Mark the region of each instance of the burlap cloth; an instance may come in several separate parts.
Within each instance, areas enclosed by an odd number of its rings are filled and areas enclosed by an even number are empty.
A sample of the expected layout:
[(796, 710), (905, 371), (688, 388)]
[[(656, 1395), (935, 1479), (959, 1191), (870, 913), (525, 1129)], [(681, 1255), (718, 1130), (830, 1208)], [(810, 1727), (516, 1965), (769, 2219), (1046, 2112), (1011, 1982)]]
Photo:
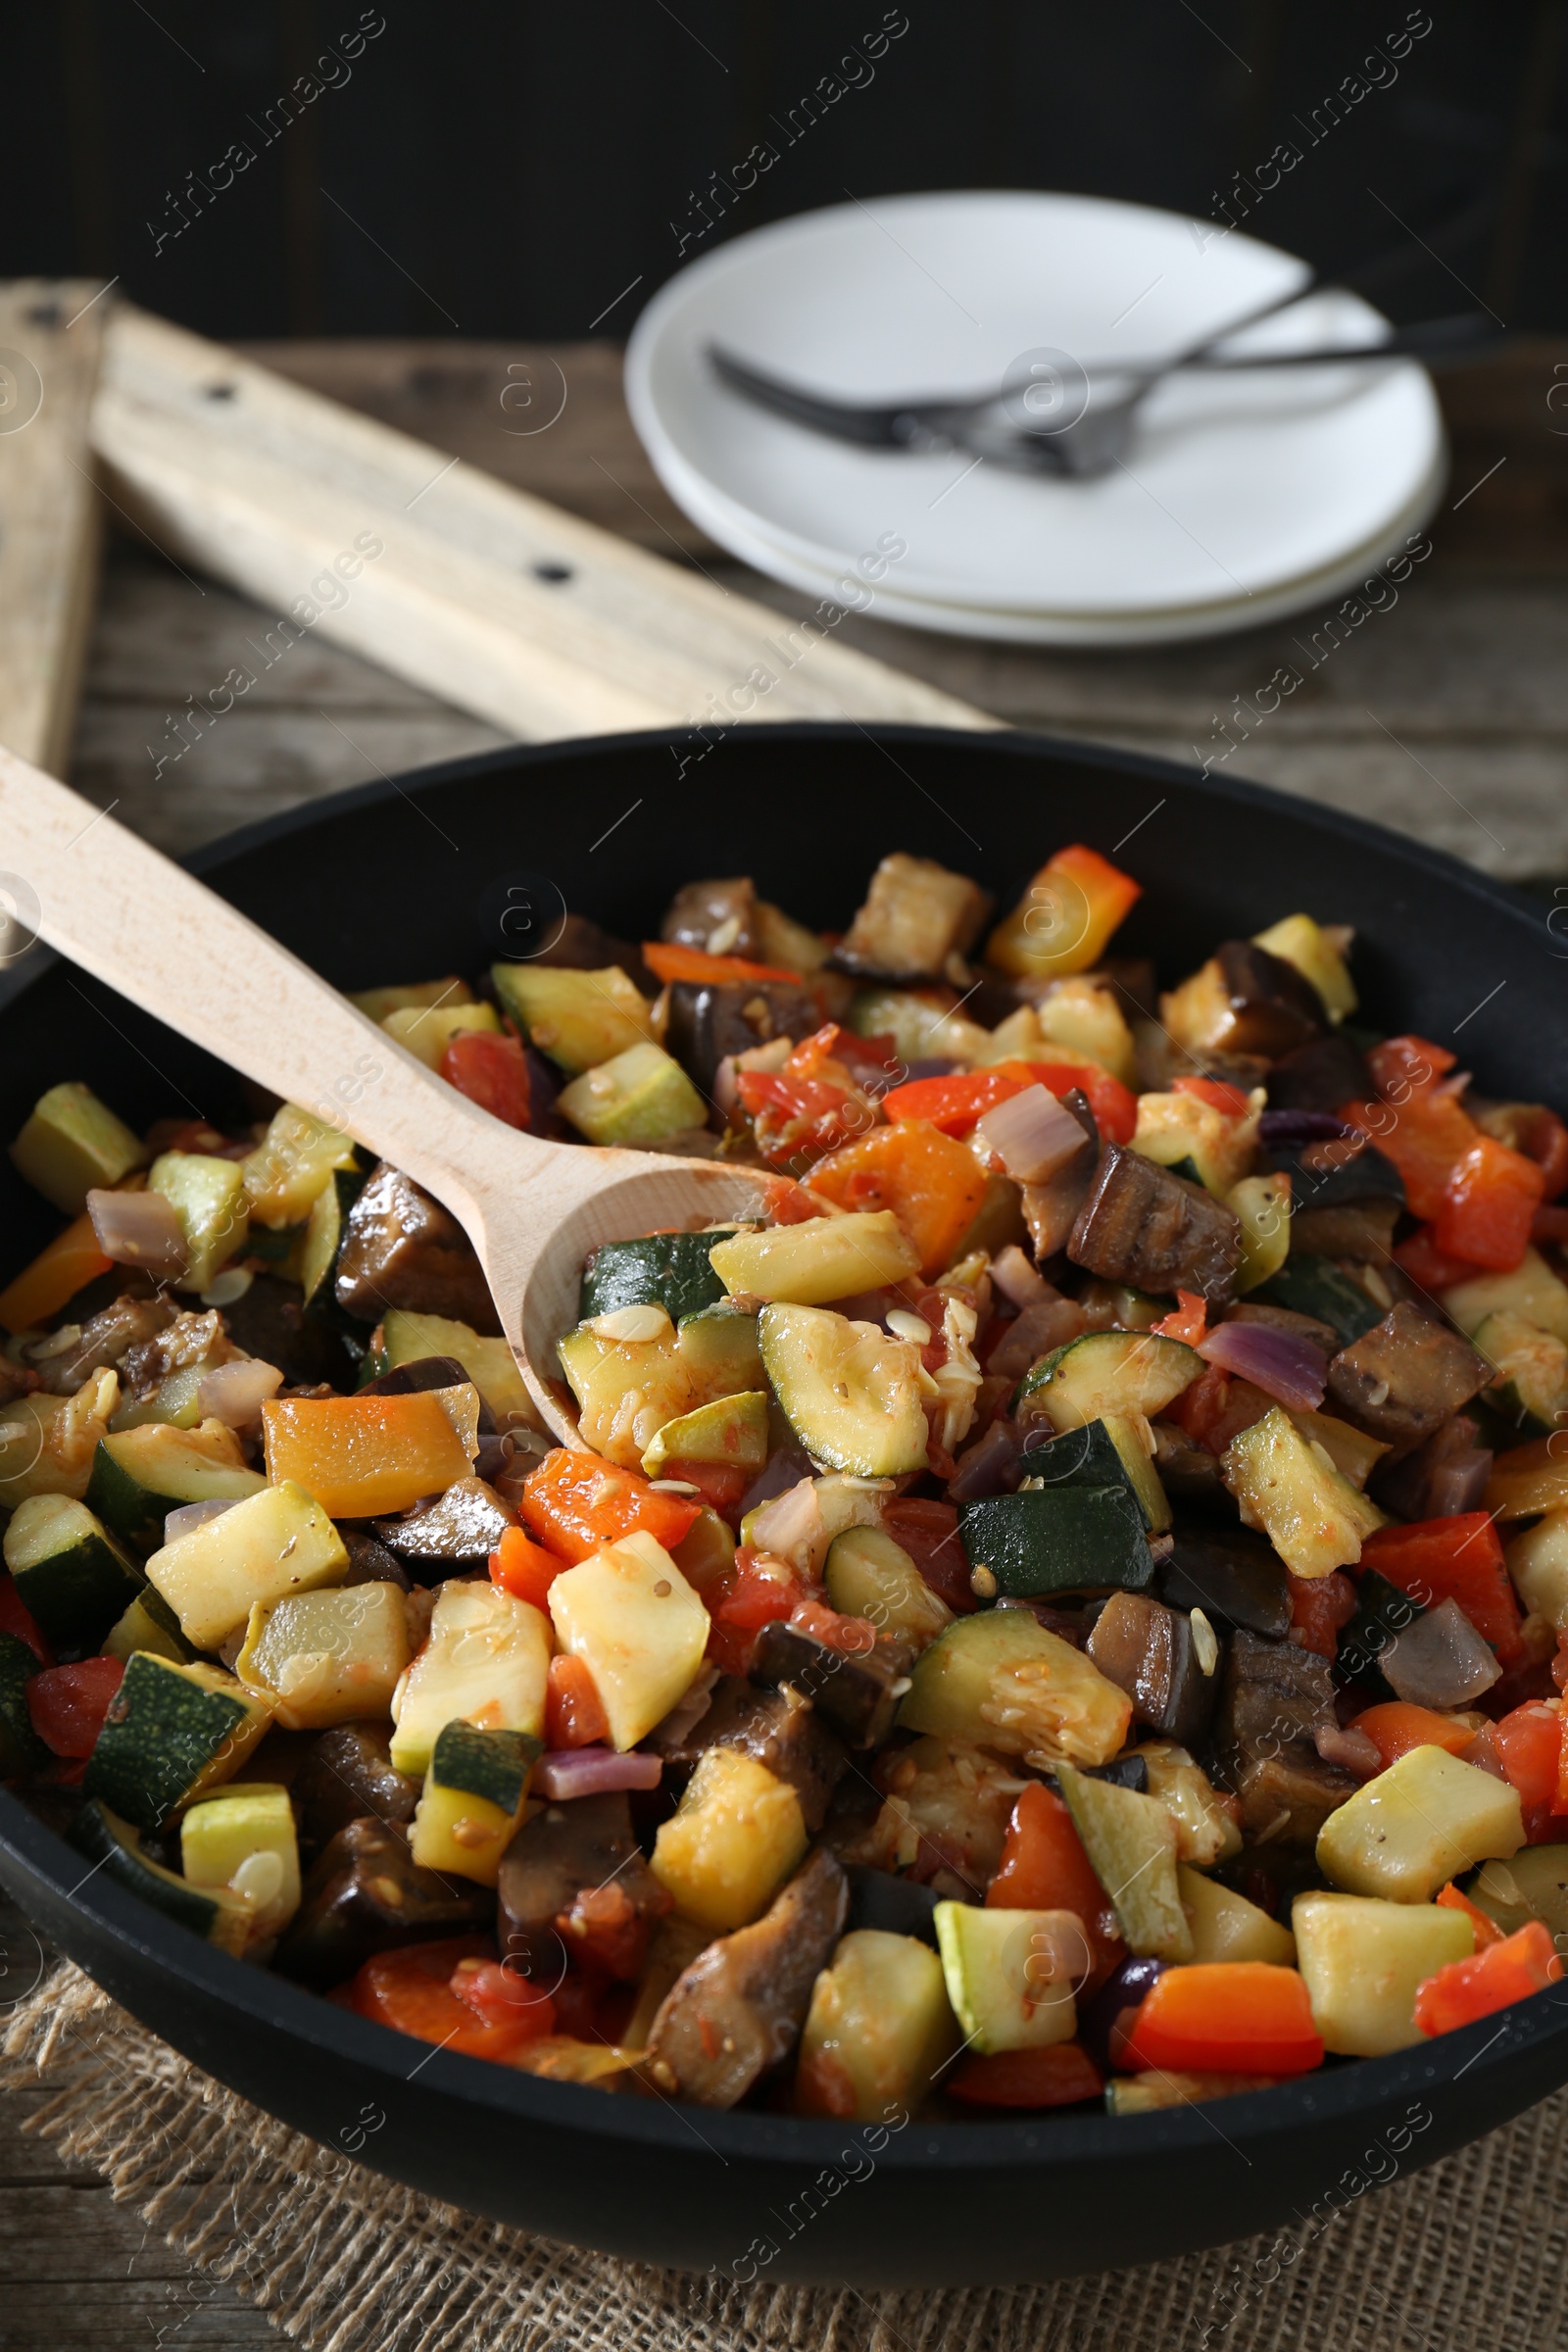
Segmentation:
[(610, 2260), (478, 2219), (402, 2188), (261, 2114), (163, 2045), (67, 1963), (15, 2011), (5, 2038), (0, 2088), (43, 2080), (52, 2091), (31, 2125), (69, 2156), (90, 2163), (185, 2259), (234, 2283), (311, 2352), (1544, 2352), (1568, 2340), (1563, 2289), (1568, 2173), (1568, 2091), (1421, 2174), (1373, 2189), (1391, 2161), (1383, 2148), (1300, 2228), (1179, 2261), (1030, 2288), (864, 2295), (852, 2289), (714, 2288), (687, 2276)]

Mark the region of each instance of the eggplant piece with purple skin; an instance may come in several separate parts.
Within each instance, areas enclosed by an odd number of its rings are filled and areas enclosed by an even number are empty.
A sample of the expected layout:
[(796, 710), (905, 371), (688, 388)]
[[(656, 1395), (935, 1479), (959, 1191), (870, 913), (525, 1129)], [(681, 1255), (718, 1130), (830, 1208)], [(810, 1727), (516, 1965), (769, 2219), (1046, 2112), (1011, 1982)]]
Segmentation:
[(1401, 1300), (1379, 1322), (1332, 1358), (1328, 1372), (1328, 1392), (1342, 1416), (1400, 1453), (1411, 1451), (1493, 1380), (1493, 1367), (1458, 1334)]
[(1186, 1611), (1200, 1607), (1212, 1622), (1281, 1642), (1289, 1632), (1293, 1614), (1288, 1573), (1269, 1543), (1240, 1527), (1231, 1530), (1182, 1528), (1174, 1530), (1172, 1549), (1163, 1567), (1161, 1590), (1167, 1605)]
[(461, 1225), (443, 1206), (402, 1173), (382, 1162), (373, 1169), (349, 1213), (335, 1280), (337, 1305), (364, 1323), (377, 1323), (390, 1306), (465, 1322), (483, 1336), (499, 1336), (501, 1327), (478, 1257)]
[(411, 1574), (420, 1583), (430, 1584), (485, 1565), (515, 1519), (493, 1489), (481, 1478), (469, 1475), (398, 1516), (372, 1521), (374, 1536), (406, 1564)]
[(548, 967), (603, 971), (615, 965), (622, 969), (645, 996), (657, 995), (658, 983), (643, 961), (639, 948), (612, 935), (592, 919), (567, 911), (555, 940), (528, 959)]
[(579, 1899), (613, 1884), (646, 1931), (670, 1908), (669, 1897), (651, 1872), (635, 1837), (628, 1793), (619, 1789), (546, 1804), (519, 1827), (507, 1847), (499, 1869), (497, 1932), (502, 1956), (532, 1981), (551, 1985), (565, 1968), (568, 1947), (562, 1923), (571, 1921)]
[[(661, 923), (661, 940), (689, 947), (708, 953), (716, 952), (748, 958), (758, 958), (760, 945), (756, 885), (750, 875), (725, 879), (697, 880), (683, 885), (675, 894)], [(716, 951), (709, 947), (716, 932), (724, 944)]]
[(940, 1896), (935, 1888), (871, 1865), (850, 1864), (846, 1870), (849, 1886), (849, 1904), (845, 1933), (868, 1930), (916, 1937), (936, 1949), (939, 1944), (933, 1915)]
[(420, 1794), (419, 1784), (395, 1769), (390, 1761), (388, 1725), (374, 1719), (334, 1726), (318, 1735), (292, 1782), (290, 1793), (298, 1821), (301, 1849), (308, 1854), (318, 1851), (353, 1821), (368, 1817), (389, 1828), (407, 1829)]
[(1051, 1298), (1032, 1301), (1008, 1324), (990, 1349), (984, 1368), (987, 1376), (1018, 1380), (1043, 1358), (1081, 1334), (1085, 1326), (1085, 1313), (1077, 1301), (1054, 1293)]
[[(833, 954), (833, 965), (854, 977), (907, 982), (954, 980), (956, 958), (960, 966), (993, 906), (992, 898), (971, 879), (925, 859), (897, 852), (883, 858), (873, 874), (866, 898)], [(956, 984), (967, 985), (967, 973)]]
[(1125, 2065), (1117, 2029), (1126, 2030), (1151, 1987), (1168, 1965), (1158, 1957), (1130, 1955), (1120, 1963), (1101, 1988), (1078, 2007), (1078, 2038), (1095, 2062), (1105, 2072), (1115, 2071)]
[(1231, 1790), (1240, 1801), (1242, 1832), (1246, 1839), (1310, 1852), (1325, 1821), (1363, 1785), (1356, 1776), (1324, 1762), (1314, 1751), (1309, 1757), (1292, 1753), (1256, 1758), (1237, 1772)]
[(1315, 1731), (1336, 1725), (1334, 1676), (1328, 1659), (1287, 1642), (1269, 1640), (1240, 1628), (1231, 1640), (1223, 1673), (1219, 1706), (1212, 1734), (1215, 1755), (1237, 1778), (1253, 1763), (1289, 1757), (1301, 1762), (1316, 1761)]
[(1397, 1457), (1383, 1457), (1374, 1468), (1367, 1487), (1376, 1503), (1397, 1517), (1409, 1521), (1462, 1515), (1479, 1508), (1494, 1463), (1493, 1450), (1479, 1444), (1480, 1424), (1467, 1413), (1451, 1414), (1416, 1450)]
[(405, 1592), (412, 1592), (414, 1581), (395, 1554), (373, 1537), (346, 1522), (338, 1523), (338, 1532), (349, 1556), (349, 1573), (341, 1580), (344, 1587), (389, 1582)]
[(1213, 958), (1229, 1014), (1228, 1023), (1208, 1042), (1228, 1052), (1262, 1054), (1272, 1059), (1290, 1054), (1328, 1030), (1328, 1015), (1319, 993), (1295, 966), (1251, 941), (1234, 940), (1223, 943)]
[(298, 1913), (279, 1946), (274, 1963), (279, 1973), (324, 1989), (343, 1983), (374, 1954), (416, 1941), (456, 1936), (487, 1927), (494, 1915), (494, 1892), (469, 1882), (450, 1879), (414, 1863), (404, 1832), (377, 1819), (360, 1817), (333, 1835), (309, 1875)]
[(1270, 1108), (1336, 1113), (1344, 1102), (1368, 1100), (1375, 1091), (1364, 1056), (1343, 1031), (1331, 1031), (1311, 1039), (1275, 1061), (1266, 1081)]
[(814, 1033), (822, 1018), (816, 1003), (802, 986), (778, 981), (741, 983), (678, 982), (670, 986), (664, 1046), (705, 1094), (710, 1094), (719, 1062), (782, 1036), (797, 1043)]
[(1071, 1112), (1085, 1132), (1085, 1146), (1042, 1184), (1026, 1184), (1021, 1187), (1021, 1208), (1037, 1260), (1043, 1262), (1066, 1247), (1096, 1175), (1101, 1152), (1098, 1125), (1083, 1090), (1073, 1087), (1061, 1099), (1062, 1106)]
[(715, 1747), (730, 1747), (748, 1755), (796, 1791), (807, 1830), (813, 1835), (821, 1828), (833, 1789), (848, 1767), (848, 1752), (820, 1712), (795, 1688), (764, 1690), (739, 1676), (723, 1676), (715, 1683), (708, 1705), (675, 1746), (661, 1749), (664, 1759), (663, 1787), (676, 1795), (703, 1754)]
[(1240, 1256), (1242, 1225), (1233, 1211), (1207, 1192), (1127, 1148), (1107, 1143), (1066, 1245), (1069, 1258), (1095, 1275), (1165, 1296), (1183, 1289), (1202, 1296), (1215, 1305), (1229, 1303)]
[(788, 1684), (804, 1695), (852, 1748), (865, 1749), (881, 1745), (890, 1733), (899, 1701), (907, 1686), (907, 1672), (912, 1654), (908, 1643), (881, 1636), (863, 1654), (838, 1650), (799, 1627), (777, 1619), (760, 1630), (749, 1670), (755, 1682), (777, 1689)]
[(1086, 1651), (1098, 1670), (1132, 1698), (1135, 1720), (1186, 1747), (1201, 1743), (1215, 1710), (1220, 1685), (1218, 1661), (1206, 1674), (1200, 1665), (1189, 1616), (1143, 1593), (1124, 1592), (1111, 1595), (1089, 1637)]

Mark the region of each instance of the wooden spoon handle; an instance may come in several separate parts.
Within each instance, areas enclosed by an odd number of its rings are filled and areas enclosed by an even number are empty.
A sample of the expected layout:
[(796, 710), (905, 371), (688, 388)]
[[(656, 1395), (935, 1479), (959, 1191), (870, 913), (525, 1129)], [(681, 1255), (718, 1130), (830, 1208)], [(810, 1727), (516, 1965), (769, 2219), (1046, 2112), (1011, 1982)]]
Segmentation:
[(556, 1157), (555, 1148), (504, 1129), (394, 1041), (311, 969), (201, 882), (55, 779), (0, 747), (0, 858), (20, 913), (48, 945), (172, 1028), (265, 1087), (314, 1112), (413, 1176), (463, 1216), (482, 1172), (503, 1146), (512, 1175), (522, 1174), (529, 1154), (543, 1167)]

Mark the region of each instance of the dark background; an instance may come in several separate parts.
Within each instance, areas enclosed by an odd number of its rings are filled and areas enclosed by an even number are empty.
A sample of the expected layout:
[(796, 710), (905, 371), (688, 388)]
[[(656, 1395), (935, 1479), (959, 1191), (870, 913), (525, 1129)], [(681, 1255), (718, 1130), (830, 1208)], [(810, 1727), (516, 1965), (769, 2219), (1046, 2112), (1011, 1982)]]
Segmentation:
[[(1232, 179), (1295, 137), (1303, 159), (1271, 193), (1231, 206), (1240, 224), (1361, 284), (1397, 318), (1455, 311), (1480, 298), (1516, 329), (1568, 330), (1568, 133), (1561, 73), (1566, 0), (1114, 0), (1110, 7), (1032, 0), (901, 0), (908, 30), (810, 126), (786, 145), (789, 114), (884, 17), (885, 0), (385, 0), (364, 16), (385, 27), (270, 142), (266, 115), (363, 19), (355, 0), (31, 0), (9, 24), (6, 202), (0, 227), (0, 273), (117, 277), (127, 296), (216, 337), (331, 334), (563, 337), (622, 333), (679, 258), (768, 219), (855, 196), (969, 185), (1051, 187), (1110, 194), (1217, 218)], [(1432, 19), (1389, 86), (1372, 89), (1313, 147), (1300, 125), (1410, 16)], [(704, 232), (696, 199), (767, 138), (780, 160)], [(236, 140), (257, 160), (211, 199), (193, 190)]]

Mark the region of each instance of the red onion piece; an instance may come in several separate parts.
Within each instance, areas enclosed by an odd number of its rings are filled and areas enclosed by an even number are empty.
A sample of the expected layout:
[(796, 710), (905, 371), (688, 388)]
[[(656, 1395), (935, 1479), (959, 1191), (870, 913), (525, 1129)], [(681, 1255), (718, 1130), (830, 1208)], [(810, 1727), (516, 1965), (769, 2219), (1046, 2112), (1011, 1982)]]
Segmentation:
[(171, 1544), (189, 1534), (209, 1520), (222, 1514), (233, 1507), (233, 1498), (212, 1498), (178, 1506), (165, 1515), (164, 1544)]
[(203, 1418), (216, 1418), (233, 1430), (243, 1429), (259, 1421), (263, 1403), (271, 1398), (282, 1384), (281, 1369), (257, 1358), (242, 1358), (213, 1368), (204, 1375), (198, 1387), (198, 1410)]
[(562, 1801), (580, 1796), (625, 1789), (650, 1789), (658, 1786), (662, 1772), (662, 1758), (635, 1750), (619, 1753), (602, 1746), (588, 1745), (580, 1748), (547, 1752), (537, 1760), (530, 1786), (535, 1792), (551, 1800)]
[(1498, 1680), (1502, 1672), (1495, 1655), (1454, 1599), (1427, 1611), (1400, 1632), (1380, 1656), (1379, 1666), (1399, 1699), (1440, 1710), (1464, 1706)]
[(978, 1122), (976, 1132), (982, 1150), (999, 1157), (1007, 1175), (1019, 1183), (1044, 1183), (1083, 1149), (1084, 1131), (1077, 1120), (1046, 1086), (1036, 1083), (994, 1106)]
[(1311, 1142), (1337, 1140), (1348, 1137), (1353, 1131), (1331, 1112), (1293, 1108), (1264, 1109), (1259, 1120), (1259, 1141), (1266, 1148), (1298, 1148)]
[(982, 1438), (959, 1457), (947, 1490), (948, 1499), (960, 1503), (1015, 1491), (1023, 1476), (1020, 1434), (1012, 1422), (1002, 1418), (994, 1422)]
[(994, 1287), (1012, 1305), (1021, 1310), (1029, 1305), (1056, 1295), (1019, 1245), (1011, 1244), (998, 1254), (990, 1268)]
[(1384, 1769), (1383, 1755), (1369, 1736), (1351, 1726), (1320, 1725), (1312, 1736), (1318, 1755), (1325, 1763), (1347, 1770), (1363, 1782), (1374, 1777)]
[(810, 1460), (803, 1449), (787, 1446), (774, 1451), (741, 1499), (736, 1515), (741, 1518), (811, 1476)]
[(1327, 1361), (1321, 1350), (1297, 1335), (1259, 1324), (1223, 1322), (1214, 1328), (1199, 1343), (1198, 1351), (1211, 1364), (1246, 1380), (1290, 1409), (1316, 1409), (1322, 1402), (1326, 1387)]
[(159, 1192), (93, 1189), (86, 1194), (86, 1206), (100, 1249), (113, 1262), (134, 1267), (161, 1278), (176, 1278), (186, 1271), (189, 1251), (174, 1204)]

